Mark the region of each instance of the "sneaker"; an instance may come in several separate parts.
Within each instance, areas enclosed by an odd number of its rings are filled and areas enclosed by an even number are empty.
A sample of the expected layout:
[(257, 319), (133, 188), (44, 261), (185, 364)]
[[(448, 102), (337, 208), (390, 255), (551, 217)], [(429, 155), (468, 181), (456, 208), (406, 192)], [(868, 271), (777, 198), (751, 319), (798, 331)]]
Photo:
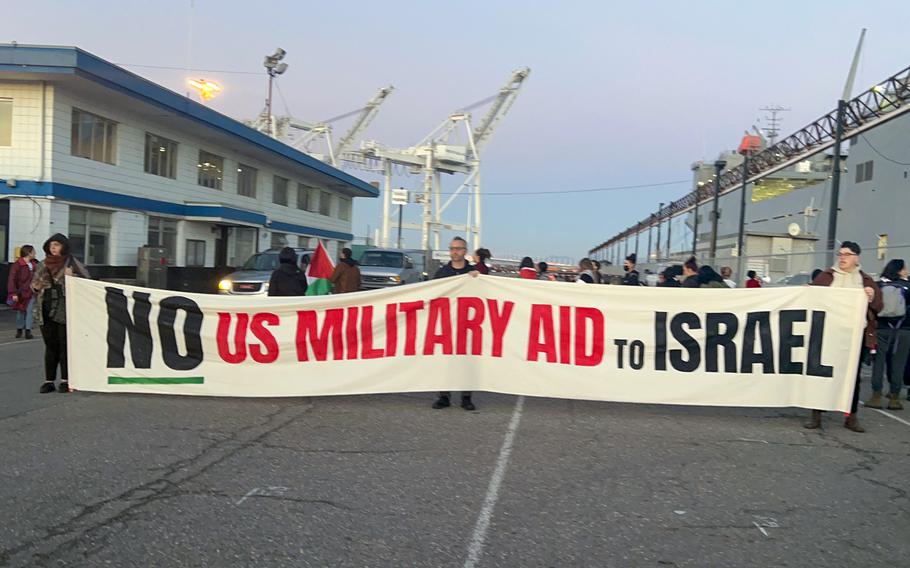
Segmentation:
[(432, 408), (435, 409), (441, 409), (446, 408), (450, 406), (450, 401), (449, 397), (441, 396), (433, 403)]
[(26, 330), (25, 333), (25, 339), (29, 340), (34, 339), (34, 336), (31, 330)]
[(23, 335), (23, 330), (21, 329), (17, 329), (16, 333), (15, 338), (21, 338)]
[(475, 406), (472, 402), (471, 398), (467, 397), (462, 398), (461, 406), (464, 410), (468, 411), (472, 411), (477, 410)]
[(70, 392), (69, 388), (68, 381), (62, 381), (57, 388), (58, 392), (63, 393), (68, 393)]
[(45, 381), (40, 388), (39, 392), (42, 394), (53, 392), (55, 392), (56, 389), (53, 381)]

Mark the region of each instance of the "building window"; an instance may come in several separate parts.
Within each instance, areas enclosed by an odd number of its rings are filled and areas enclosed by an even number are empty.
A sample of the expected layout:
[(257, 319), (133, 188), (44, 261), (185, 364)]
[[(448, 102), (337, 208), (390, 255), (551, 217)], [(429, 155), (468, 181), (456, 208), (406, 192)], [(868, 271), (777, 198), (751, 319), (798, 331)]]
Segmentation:
[(165, 257), (173, 261), (176, 257), (177, 233), (177, 220), (157, 217), (149, 217), (148, 238), (147, 246), (163, 247), (165, 250)]
[(346, 221), (350, 221), (351, 217), (351, 200), (344, 198), (339, 198), (339, 219)]
[(205, 256), (206, 242), (202, 240), (186, 240), (186, 260), (185, 265), (188, 267), (205, 267)]
[(86, 264), (93, 265), (107, 265), (109, 258), (108, 250), (110, 241), (111, 213), (106, 211), (71, 206), (69, 214), (69, 241), (72, 253), (77, 258)]
[(298, 183), (298, 188), (297, 203), (298, 209), (313, 212), (317, 212), (318, 193), (315, 188)]
[(871, 180), (873, 176), (873, 161), (869, 161), (858, 164), (855, 173), (855, 183), (860, 183)]
[(271, 241), (270, 246), (274, 249), (279, 249), (288, 246), (288, 242), (287, 235), (282, 233), (272, 232), (271, 235)]
[(232, 256), (229, 260), (229, 266), (242, 266), (258, 249), (258, 232), (256, 228), (240, 227), (235, 227), (231, 229), (231, 237), (233, 241), (233, 247)]
[(238, 171), (238, 194), (246, 197), (256, 198), (257, 169), (243, 164), (238, 164), (237, 173)]
[(285, 206), (288, 206), (288, 188), (289, 180), (279, 176), (274, 176), (273, 181), (273, 203)]
[(169, 178), (176, 179), (176, 167), (178, 143), (174, 141), (152, 134), (146, 132), (145, 141), (145, 152), (144, 171), (151, 174)]
[(330, 216), (331, 212), (331, 194), (323, 191), (324, 192), (320, 192), (319, 207), (319, 213), (324, 216)]
[(224, 160), (222, 157), (200, 150), (197, 166), (198, 174), (197, 181), (198, 185), (218, 190), (222, 190)]
[(11, 146), (12, 136), (12, 99), (0, 99), (0, 146)]
[(116, 123), (96, 115), (73, 108), (72, 113), (71, 140), (71, 155), (112, 164), (116, 162)]

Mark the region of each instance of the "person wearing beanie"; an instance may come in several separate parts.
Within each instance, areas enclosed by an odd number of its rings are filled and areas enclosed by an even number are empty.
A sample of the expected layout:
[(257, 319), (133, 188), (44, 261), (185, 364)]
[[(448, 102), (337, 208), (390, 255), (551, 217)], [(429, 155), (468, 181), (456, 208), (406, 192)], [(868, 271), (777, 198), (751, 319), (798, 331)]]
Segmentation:
[(626, 257), (623, 266), (625, 273), (620, 284), (628, 286), (641, 286), (639, 273), (636, 269), (636, 265), (637, 255), (634, 253)]
[[(31, 286), (36, 293), (37, 301), (35, 319), (41, 330), (45, 346), (45, 380), (40, 389), (40, 393), (48, 393), (56, 391), (63, 393), (69, 392), (67, 354), (65, 278), (70, 277), (90, 278), (88, 271), (80, 261), (71, 255), (69, 242), (66, 236), (58, 233), (48, 239), (43, 246), (46, 257), (37, 267)], [(58, 366), (60, 370), (60, 387), (54, 387)]]

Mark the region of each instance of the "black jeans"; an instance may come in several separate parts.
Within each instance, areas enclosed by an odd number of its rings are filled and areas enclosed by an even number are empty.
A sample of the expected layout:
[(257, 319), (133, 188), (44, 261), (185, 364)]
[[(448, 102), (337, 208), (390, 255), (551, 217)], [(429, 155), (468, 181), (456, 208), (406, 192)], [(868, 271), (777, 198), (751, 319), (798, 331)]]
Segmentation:
[(850, 413), (851, 415), (857, 413), (861, 380), (861, 372), (864, 360), (866, 359), (868, 350), (864, 343), (861, 349), (856, 377), (856, 381), (853, 396)]
[(48, 321), (41, 326), (41, 330), (45, 347), (45, 379), (48, 381), (54, 381), (56, 377), (58, 364), (61, 370), (61, 380), (68, 381), (67, 353), (66, 332), (66, 325)]

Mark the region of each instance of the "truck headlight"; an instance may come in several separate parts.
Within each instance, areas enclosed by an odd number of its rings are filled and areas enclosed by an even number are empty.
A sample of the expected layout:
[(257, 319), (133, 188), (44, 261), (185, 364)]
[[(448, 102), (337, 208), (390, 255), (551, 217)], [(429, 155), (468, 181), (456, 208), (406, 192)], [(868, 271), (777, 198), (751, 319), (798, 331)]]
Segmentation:
[(396, 275), (392, 276), (389, 276), (389, 281), (397, 283), (401, 282), (401, 277)]
[(224, 279), (220, 281), (218, 285), (218, 289), (224, 291), (229, 291), (231, 288), (231, 281), (226, 279)]

